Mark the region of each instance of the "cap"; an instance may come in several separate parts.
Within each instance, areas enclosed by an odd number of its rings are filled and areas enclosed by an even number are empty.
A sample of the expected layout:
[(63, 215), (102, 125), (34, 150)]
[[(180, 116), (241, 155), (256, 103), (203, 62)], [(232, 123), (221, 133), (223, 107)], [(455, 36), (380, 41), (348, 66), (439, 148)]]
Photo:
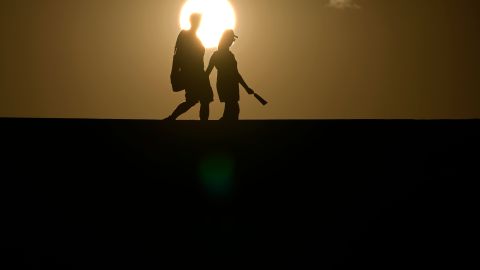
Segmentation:
[(240, 38), (236, 35), (235, 34), (233, 30), (229, 29), (228, 31), (227, 29), (224, 33), (224, 34), (225, 37), (229, 37), (235, 40), (236, 39)]

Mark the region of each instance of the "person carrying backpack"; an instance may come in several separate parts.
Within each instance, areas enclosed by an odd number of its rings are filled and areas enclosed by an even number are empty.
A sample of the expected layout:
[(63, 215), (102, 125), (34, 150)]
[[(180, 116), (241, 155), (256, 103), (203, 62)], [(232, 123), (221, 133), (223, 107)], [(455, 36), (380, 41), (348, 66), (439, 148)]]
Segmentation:
[(171, 78), (172, 87), (175, 92), (185, 90), (186, 100), (176, 108), (174, 112), (166, 120), (175, 120), (198, 103), (200, 103), (200, 119), (204, 121), (209, 120), (210, 104), (213, 100), (213, 91), (210, 85), (209, 79), (204, 70), (204, 62), (205, 48), (196, 34), (201, 22), (202, 14), (192, 14), (190, 18), (191, 26), (190, 30), (182, 30), (177, 39), (172, 67)]

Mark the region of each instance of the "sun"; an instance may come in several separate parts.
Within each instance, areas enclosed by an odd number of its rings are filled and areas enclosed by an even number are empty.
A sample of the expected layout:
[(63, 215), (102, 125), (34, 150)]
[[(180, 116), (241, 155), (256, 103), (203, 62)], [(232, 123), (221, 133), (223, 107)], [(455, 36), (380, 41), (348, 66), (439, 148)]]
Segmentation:
[(187, 0), (183, 6), (180, 16), (180, 28), (186, 30), (190, 29), (190, 23), (189, 18), (192, 13), (199, 13), (203, 15), (202, 22), (198, 31), (197, 35), (206, 48), (216, 48), (223, 32), (228, 29), (234, 29), (236, 24), (236, 19), (233, 7), (228, 0)]

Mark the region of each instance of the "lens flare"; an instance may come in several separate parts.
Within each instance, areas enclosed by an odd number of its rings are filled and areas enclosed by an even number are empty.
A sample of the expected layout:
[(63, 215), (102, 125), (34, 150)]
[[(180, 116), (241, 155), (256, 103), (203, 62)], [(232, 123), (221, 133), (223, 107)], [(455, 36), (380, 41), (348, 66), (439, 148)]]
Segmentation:
[(218, 154), (211, 154), (207, 156), (200, 162), (199, 166), (199, 170), (200, 178), (205, 188), (209, 195), (216, 197), (228, 197), (232, 191), (233, 185), (233, 181), (235, 166), (234, 159), (230, 155), (226, 154), (216, 153)]
[(217, 47), (223, 32), (228, 29), (234, 29), (236, 24), (236, 19), (233, 7), (228, 0), (188, 0), (183, 6), (180, 16), (180, 28), (186, 30), (190, 29), (190, 15), (193, 13), (199, 13), (203, 15), (201, 24), (199, 29), (197, 35), (206, 48), (213, 48)]

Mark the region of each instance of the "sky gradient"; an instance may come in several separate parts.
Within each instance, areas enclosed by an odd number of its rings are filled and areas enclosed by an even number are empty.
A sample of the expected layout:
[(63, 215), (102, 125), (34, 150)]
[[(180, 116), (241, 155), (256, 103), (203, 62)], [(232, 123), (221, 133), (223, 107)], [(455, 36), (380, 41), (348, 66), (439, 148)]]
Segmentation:
[[(232, 0), (237, 16), (237, 33), (240, 37), (232, 49), (239, 63), (239, 69), (250, 86), (271, 103), (263, 108), (256, 100), (242, 92), (241, 99), (241, 119), (273, 119), (406, 118), (424, 119), (441, 118), (480, 118), (480, 41), (478, 33), (480, 2), (472, 0), (370, 0), (346, 1), (344, 6), (337, 1), (319, 0)], [(0, 2), (0, 29), (2, 37), (0, 48), (0, 117), (33, 117), (163, 119), (184, 99), (183, 93), (172, 93), (169, 79), (174, 42), (179, 31), (179, 13), (184, 0), (5, 0)], [(212, 106), (211, 119), (219, 119), (224, 108), (217, 97)], [(197, 106), (180, 119), (196, 119), (198, 114)], [(205, 59), (205, 65), (213, 51), (208, 50)], [(215, 86), (215, 75), (210, 80)]]

